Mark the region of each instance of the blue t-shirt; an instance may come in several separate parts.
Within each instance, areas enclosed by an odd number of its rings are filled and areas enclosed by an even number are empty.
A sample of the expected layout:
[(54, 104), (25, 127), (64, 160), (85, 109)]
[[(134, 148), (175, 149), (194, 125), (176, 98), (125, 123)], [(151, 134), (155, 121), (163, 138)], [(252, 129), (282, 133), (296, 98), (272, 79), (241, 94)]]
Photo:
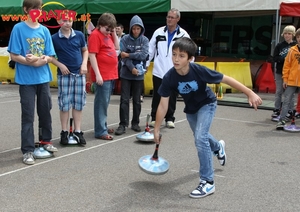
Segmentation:
[[(41, 25), (37, 28), (34, 29), (30, 27), (24, 22), (20, 22), (15, 25), (12, 30), (9, 42), (8, 48), (8, 52), (18, 55), (26, 56), (26, 54), (30, 53), (36, 56), (40, 56), (44, 55), (49, 56), (54, 56), (55, 54), (50, 32), (47, 28)], [(38, 67), (30, 66), (21, 64), (16, 62), (15, 82), (21, 85), (31, 85), (40, 84), (52, 81), (52, 74), (50, 68), (48, 64)]]
[(216, 97), (215, 94), (207, 84), (208, 83), (212, 84), (213, 83), (217, 84), (221, 82), (223, 78), (223, 74), (216, 71), (211, 70), (205, 67), (195, 63), (190, 63), (189, 68), (189, 72), (183, 76), (178, 74), (174, 67), (167, 72), (163, 78), (161, 86), (159, 88), (158, 93), (163, 97), (169, 97), (172, 90), (179, 93), (182, 97), (185, 103), (184, 113), (193, 114), (197, 112), (202, 106), (216, 101)]
[[(56, 54), (58, 58), (58, 61), (62, 63), (66, 66), (68, 67), (69, 71), (75, 74), (79, 74), (83, 59), (82, 56), (82, 48), (86, 47), (85, 37), (84, 36), (82, 32), (76, 30), (72, 30), (72, 32), (69, 38), (64, 37), (60, 31), (51, 36), (53, 37), (52, 38)], [(58, 75), (62, 74), (58, 67)]]

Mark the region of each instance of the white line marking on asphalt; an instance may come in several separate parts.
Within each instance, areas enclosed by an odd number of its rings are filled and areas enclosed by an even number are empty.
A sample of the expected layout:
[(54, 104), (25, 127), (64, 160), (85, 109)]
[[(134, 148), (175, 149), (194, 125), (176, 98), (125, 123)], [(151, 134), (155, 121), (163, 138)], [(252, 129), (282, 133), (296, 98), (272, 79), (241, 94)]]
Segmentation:
[[(77, 154), (83, 152), (96, 148), (110, 144), (129, 138), (136, 136), (139, 133), (124, 137), (123, 137), (119, 139), (115, 139), (111, 141), (101, 144), (91, 147), (78, 151), (61, 156), (55, 157), (56, 158), (51, 158), (45, 161), (41, 162), (38, 163), (32, 166), (28, 166), (18, 169), (0, 174), (0, 178), (1, 177), (14, 173), (24, 170), (34, 167), (63, 158)], [(250, 123), (260, 125), (274, 125), (272, 124), (268, 124), (256, 122), (247, 121), (243, 121), (235, 119), (217, 118), (216, 116), (215, 119), (222, 120), (239, 122), (246, 123)], [(0, 154), (20, 149), (20, 147), (19, 147), (8, 150), (7, 150), (0, 152)], [(182, 119), (180, 120), (174, 122), (177, 123), (178, 123), (186, 121), (188, 119)], [(89, 132), (95, 129), (89, 129), (91, 130), (86, 130), (83, 132)], [(115, 124), (110, 124), (109, 126), (117, 125), (119, 123), (113, 123)], [(140, 118), (144, 118), (147, 116), (144, 116)], [(55, 140), (60, 138), (56, 138), (52, 140)], [(221, 176), (219, 177), (223, 177), (225, 176)], [(164, 126), (163, 124), (162, 127)]]
[(19, 102), (21, 100), (17, 99), (19, 100), (12, 100), (8, 101), (0, 102), (0, 104), (10, 103), (15, 102)]
[[(250, 123), (260, 125), (265, 125), (270, 126), (275, 124), (270, 124), (255, 122), (247, 121), (243, 121), (235, 119), (219, 118), (215, 117), (214, 119), (229, 121), (239, 122), (244, 123)], [(2, 151), (1, 153), (0, 151), (0, 155), (2, 153), (4, 153), (16, 150), (20, 148), (21, 147), (17, 147), (12, 149)], [(175, 123), (178, 123), (186, 121), (186, 119), (182, 119), (182, 120), (175, 121)], [(107, 126), (113, 126), (119, 124), (117, 123), (113, 123), (109, 125)], [(85, 132), (89, 132), (94, 130), (95, 129), (92, 129), (88, 130), (83, 131)], [(59, 138), (58, 136), (57, 138), (53, 138), (52, 140), (58, 140)], [(141, 118), (145, 118), (148, 116), (144, 116), (139, 118), (143, 119)]]
[[(0, 178), (1, 177), (18, 172), (24, 170), (31, 168), (48, 163), (56, 160), (64, 158), (70, 156), (80, 153), (90, 150), (100, 147), (117, 142), (128, 138), (135, 137), (138, 133), (135, 134), (127, 136), (117, 139), (112, 140), (105, 143), (94, 146), (81, 150), (77, 151), (64, 155), (52, 158), (50, 158), (45, 161), (40, 162), (30, 166), (28, 166), (11, 171), (0, 174)], [(1, 152), (0, 153), (7, 152), (17, 149), (21, 148), (19, 147), (20, 148), (15, 148), (11, 150), (8, 150)], [(174, 123), (179, 123), (184, 121), (187, 119), (181, 119), (183, 120), (179, 120), (176, 122)], [(92, 129), (86, 131), (85, 132), (94, 130)], [(142, 118), (146, 117), (145, 115), (144, 117), (140, 117)], [(110, 124), (113, 125), (115, 124)], [(162, 127), (164, 127), (163, 125)]]
[[(218, 177), (225, 178), (225, 176), (221, 175), (214, 174), (214, 176)], [(197, 170), (191, 170), (191, 172), (194, 172), (199, 173), (199, 171)], [(215, 170), (214, 169), (214, 171), (215, 171)]]
[(40, 162), (35, 164), (31, 166), (27, 166), (22, 168), (11, 171), (1, 174), (0, 173), (0, 177), (1, 177), (14, 173), (27, 169), (35, 167), (50, 162), (60, 159), (70, 156), (80, 153), (97, 148), (103, 146), (117, 142), (131, 137), (136, 136), (136, 134), (132, 135), (120, 138), (120, 139), (113, 140), (105, 143), (94, 146), (81, 150), (77, 151), (64, 155), (52, 158), (50, 158), (45, 161)]
[(220, 118), (215, 117), (214, 119), (229, 121), (238, 122), (245, 123), (249, 123), (259, 125), (263, 125), (270, 126), (272, 125), (273, 127), (274, 123), (273, 121), (273, 124), (269, 123), (271, 124), (258, 122), (246, 121), (235, 119)]
[(2, 153), (4, 153), (16, 150), (20, 149), (20, 147), (18, 147), (11, 149), (2, 151), (1, 153), (0, 151), (0, 155)]

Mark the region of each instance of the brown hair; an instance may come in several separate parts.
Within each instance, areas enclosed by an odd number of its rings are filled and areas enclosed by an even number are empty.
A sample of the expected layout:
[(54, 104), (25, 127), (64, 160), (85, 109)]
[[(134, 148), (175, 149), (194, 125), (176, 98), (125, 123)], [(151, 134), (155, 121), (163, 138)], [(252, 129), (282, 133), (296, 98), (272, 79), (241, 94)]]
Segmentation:
[(300, 28), (298, 29), (297, 30), (295, 34), (296, 38), (298, 36), (300, 36)]
[(197, 46), (195, 42), (190, 38), (186, 37), (183, 37), (176, 40), (172, 47), (172, 50), (174, 50), (178, 48), (180, 52), (186, 52), (188, 55), (188, 59), (190, 59), (194, 56), (197, 49)]
[(27, 15), (29, 11), (29, 10), (33, 9), (37, 9), (41, 8), (43, 3), (42, 4), (42, 0), (24, 0), (23, 3), (23, 7), (22, 5), (24, 13), (25, 14)]
[(97, 22), (97, 24), (96, 28), (100, 29), (100, 26), (107, 26), (112, 29), (116, 27), (117, 26), (117, 22), (115, 16), (111, 13), (103, 13), (99, 18)]

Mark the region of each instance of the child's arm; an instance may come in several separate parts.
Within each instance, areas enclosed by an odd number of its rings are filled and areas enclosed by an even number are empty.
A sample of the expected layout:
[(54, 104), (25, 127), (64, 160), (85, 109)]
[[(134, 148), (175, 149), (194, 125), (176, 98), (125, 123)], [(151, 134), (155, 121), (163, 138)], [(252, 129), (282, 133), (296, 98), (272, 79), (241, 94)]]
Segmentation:
[(50, 62), (51, 62), (53, 57), (49, 56), (42, 55), (41, 57), (38, 57), (31, 54), (27, 54), (26, 57), (12, 53), (10, 53), (10, 56), (12, 60), (21, 64), (31, 66), (37, 67), (45, 65)]
[(103, 81), (102, 77), (100, 73), (100, 71), (98, 67), (98, 63), (96, 58), (96, 54), (94, 53), (89, 53), (89, 57), (91, 66), (93, 69), (96, 76), (96, 82), (97, 84), (102, 86), (103, 85)]
[(163, 120), (167, 112), (169, 103), (169, 97), (161, 97), (160, 102), (157, 109), (155, 122), (154, 131), (154, 142), (158, 144), (160, 143), (159, 135), (160, 133), (160, 127)]
[(224, 75), (222, 81), (220, 82), (227, 84), (232, 87), (242, 92), (247, 95), (248, 99), (249, 105), (254, 107), (255, 110), (257, 110), (257, 107), (262, 104), (262, 99), (250, 89), (245, 86), (233, 78), (228, 76)]
[(83, 47), (85, 48), (82, 48), (82, 57), (83, 59), (80, 71), (80, 74), (86, 74), (88, 72), (87, 68), (88, 56), (88, 52), (87, 47)]
[(284, 90), (287, 86), (288, 80), (290, 74), (291, 66), (291, 61), (292, 57), (291, 56), (292, 52), (290, 51), (289, 51), (285, 59), (282, 71), (283, 86)]
[(284, 56), (283, 58), (280, 54), (279, 56), (280, 51), (279, 47), (280, 49), (280, 44), (277, 44), (274, 50), (273, 57), (274, 62), (281, 63), (285, 62), (284, 61)]
[(58, 67), (62, 74), (62, 75), (66, 75), (71, 73), (70, 72), (68, 68), (62, 63), (60, 62), (55, 58), (53, 58), (51, 63)]
[(39, 59), (35, 62), (31, 64), (34, 65), (32, 66), (39, 67), (45, 65), (52, 62), (53, 58), (53, 56), (49, 56), (43, 55), (37, 58)]
[(18, 63), (25, 65), (33, 66), (33, 63), (37, 61), (38, 61), (38, 57), (37, 57), (31, 54), (27, 56), (29, 57), (25, 57), (21, 55), (13, 54), (15, 53), (10, 53), (11, 60), (12, 60)]
[(116, 32), (115, 28), (111, 33), (115, 47), (115, 50), (120, 50), (120, 46), (118, 37), (116, 33)]

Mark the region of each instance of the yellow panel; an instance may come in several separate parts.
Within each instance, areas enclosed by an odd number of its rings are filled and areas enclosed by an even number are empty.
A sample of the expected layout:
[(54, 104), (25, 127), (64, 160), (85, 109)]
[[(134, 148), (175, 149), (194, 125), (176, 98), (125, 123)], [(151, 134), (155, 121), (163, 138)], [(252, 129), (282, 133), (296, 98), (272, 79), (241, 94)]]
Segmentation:
[(150, 62), (150, 64), (147, 71), (144, 76), (144, 95), (152, 95), (153, 89), (152, 73), (153, 67), (153, 62)]
[[(194, 62), (196, 63), (206, 67), (212, 70), (215, 70), (215, 62)], [(216, 88), (215, 84), (207, 84), (213, 91), (214, 93)]]
[(48, 65), (50, 65), (51, 73), (52, 71), (52, 76), (53, 80), (49, 83), (50, 85), (50, 87), (58, 87), (57, 82), (57, 67), (51, 63)]
[[(231, 77), (235, 79), (247, 87), (251, 89), (253, 88), (252, 81), (250, 66), (250, 63), (248, 62), (217, 62), (217, 66), (216, 70), (223, 74)], [(227, 85), (228, 84), (221, 83), (223, 90), (224, 94), (226, 91), (226, 89), (231, 89), (232, 94), (233, 93), (235, 92), (239, 92), (239, 91)]]
[(215, 70), (215, 62), (194, 62), (196, 63), (206, 67), (212, 70)]
[(15, 69), (10, 68), (8, 64), (9, 57), (7, 56), (0, 56), (0, 81), (8, 81), (12, 83), (16, 82), (15, 81)]

